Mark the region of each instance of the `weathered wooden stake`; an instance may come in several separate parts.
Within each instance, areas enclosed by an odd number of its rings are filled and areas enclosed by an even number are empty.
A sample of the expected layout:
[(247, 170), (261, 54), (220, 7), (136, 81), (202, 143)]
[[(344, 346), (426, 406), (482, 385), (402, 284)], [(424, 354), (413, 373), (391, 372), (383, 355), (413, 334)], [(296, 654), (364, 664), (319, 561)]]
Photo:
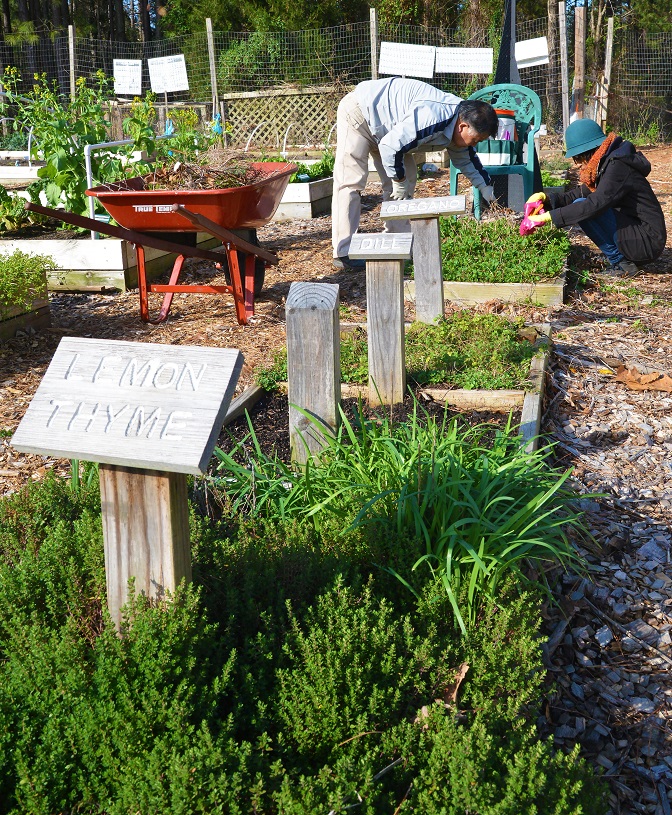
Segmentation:
[(566, 7), (565, 0), (558, 5), (558, 20), (560, 44), (561, 72), (562, 112), (563, 116), (563, 130), (566, 130), (570, 122), (570, 107), (569, 90), (568, 67), (567, 33), (566, 16)]
[(108, 608), (118, 629), (121, 624), (121, 609), (128, 599), (128, 583), (130, 578), (134, 578), (136, 593), (160, 600), (168, 592), (173, 593), (182, 579), (191, 580), (191, 563), (189, 533), (189, 515), (186, 476), (181, 473), (163, 472), (101, 464), (99, 468)]
[(421, 322), (431, 323), (444, 316), (444, 295), (439, 216), (464, 215), (466, 211), (466, 197), (462, 195), (449, 196), (384, 202), (381, 208), (381, 218), (386, 221), (399, 220), (409, 220), (413, 237), (413, 258), (415, 285), (416, 319)]
[[(325, 433), (333, 433), (338, 425), (340, 389), (339, 288), (336, 284), (293, 282), (286, 303), (286, 320), (290, 448), (293, 462), (305, 464), (308, 458), (320, 452), (325, 445)], [(309, 419), (300, 409), (311, 415), (320, 425)]]
[(411, 230), (414, 238), (413, 245), (413, 255), (415, 286), (416, 320), (425, 323), (432, 323), (444, 316), (444, 305), (440, 233), (438, 217), (411, 220)]
[(73, 25), (68, 25), (68, 40), (69, 62), (69, 73), (70, 95), (71, 100), (74, 100), (76, 92), (76, 78), (75, 49), (75, 29)]
[(369, 401), (372, 405), (401, 403), (404, 397), (406, 388), (404, 308), (403, 291), (403, 260), (367, 260), (366, 275), (368, 322)]
[(208, 51), (211, 87), (212, 95), (212, 118), (214, 118), (219, 109), (219, 98), (217, 80), (216, 60), (215, 55), (213, 26), (211, 18), (206, 18), (206, 35)]

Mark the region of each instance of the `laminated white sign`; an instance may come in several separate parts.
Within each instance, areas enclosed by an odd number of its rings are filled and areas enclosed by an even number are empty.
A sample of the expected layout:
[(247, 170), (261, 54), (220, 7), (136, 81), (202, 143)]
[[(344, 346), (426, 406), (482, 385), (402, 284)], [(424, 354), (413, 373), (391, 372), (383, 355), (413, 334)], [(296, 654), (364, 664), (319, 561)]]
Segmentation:
[(113, 59), (114, 93), (118, 95), (126, 95), (139, 96), (142, 92), (142, 60), (135, 60)]
[(148, 59), (151, 89), (155, 93), (162, 93), (189, 90), (189, 86), (184, 55), (179, 54), (166, 57)]
[(515, 56), (517, 65), (519, 69), (545, 64), (549, 63), (549, 55), (548, 42), (546, 36), (539, 37), (515, 43)]
[(378, 70), (380, 74), (427, 78), (432, 78), (434, 72), (435, 50), (433, 46), (412, 45), (399, 43), (381, 42)]
[(436, 47), (435, 73), (491, 74), (493, 70), (493, 48), (488, 48)]

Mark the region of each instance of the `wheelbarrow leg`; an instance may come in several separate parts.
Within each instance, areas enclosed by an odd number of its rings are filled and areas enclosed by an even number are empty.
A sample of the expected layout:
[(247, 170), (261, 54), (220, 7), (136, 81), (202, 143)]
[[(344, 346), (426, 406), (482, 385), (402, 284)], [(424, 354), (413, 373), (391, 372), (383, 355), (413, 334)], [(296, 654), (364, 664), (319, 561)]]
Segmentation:
[(244, 282), (245, 308), (245, 313), (248, 318), (254, 315), (254, 300), (255, 276), (256, 256), (249, 254), (245, 255), (245, 278)]
[[(246, 294), (244, 290), (237, 249), (232, 248), (230, 244), (225, 244), (226, 252), (236, 312), (237, 320), (240, 325), (247, 325), (248, 321), (248, 314), (246, 306)], [(246, 272), (245, 277), (247, 277), (247, 260), (246, 263)], [(253, 259), (255, 256), (247, 256)]]
[[(151, 319), (149, 314), (148, 294), (152, 286), (148, 286), (146, 276), (145, 257), (144, 248), (140, 245), (136, 245), (136, 249), (138, 264), (138, 281), (140, 296), (140, 312), (142, 321), (157, 325), (166, 320), (173, 300), (174, 292), (169, 292), (165, 293), (159, 314), (156, 319)], [(169, 281), (170, 286), (176, 285), (185, 259), (184, 255), (177, 255)]]

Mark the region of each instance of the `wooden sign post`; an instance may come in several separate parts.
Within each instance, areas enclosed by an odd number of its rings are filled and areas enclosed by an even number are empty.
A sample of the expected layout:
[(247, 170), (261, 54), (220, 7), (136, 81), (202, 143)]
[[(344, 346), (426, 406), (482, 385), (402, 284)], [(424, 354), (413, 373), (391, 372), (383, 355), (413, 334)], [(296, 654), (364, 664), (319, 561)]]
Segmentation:
[(410, 259), (414, 236), (409, 233), (356, 234), (352, 238), (349, 257), (366, 260), (366, 272), (368, 331), (369, 403), (374, 404), (395, 404), (403, 401), (406, 387), (403, 282), (404, 261)]
[[(340, 389), (339, 286), (334, 284), (293, 282), (286, 303), (287, 361), (288, 377), (289, 427), (292, 460), (301, 464), (324, 447), (325, 433), (333, 433), (338, 426)], [(312, 416), (315, 421), (311, 421), (299, 408)]]
[(444, 305), (441, 248), (439, 221), (440, 215), (464, 215), (466, 211), (466, 197), (462, 195), (383, 202), (381, 209), (381, 219), (386, 220), (410, 220), (413, 237), (413, 257), (415, 284), (416, 318), (419, 322), (432, 323), (444, 315)]
[(121, 623), (121, 608), (126, 601), (129, 578), (135, 578), (135, 591), (157, 599), (174, 590), (182, 579), (191, 579), (186, 474), (204, 473), (215, 445), (242, 366), (242, 356), (238, 350), (73, 338), (63, 338), (23, 419), (13, 437), (12, 445), (21, 452), (99, 462), (108, 608), (117, 628)]

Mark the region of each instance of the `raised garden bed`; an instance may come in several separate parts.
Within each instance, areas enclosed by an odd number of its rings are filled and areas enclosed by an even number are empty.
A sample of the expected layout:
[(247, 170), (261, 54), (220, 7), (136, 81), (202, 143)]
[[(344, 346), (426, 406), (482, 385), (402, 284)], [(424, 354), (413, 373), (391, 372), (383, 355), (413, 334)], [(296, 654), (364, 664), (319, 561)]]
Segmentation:
[[(472, 305), (497, 299), (507, 302), (528, 302), (541, 305), (558, 305), (563, 303), (566, 275), (566, 259), (571, 245), (564, 231), (546, 228), (525, 237), (520, 236), (517, 223), (504, 218), (480, 222), (469, 219), (441, 219), (442, 257), (445, 299), (463, 305)], [(415, 283), (408, 279), (405, 283), (405, 299), (415, 301)]]
[[(73, 233), (72, 239), (0, 239), (0, 252), (9, 253), (18, 250), (27, 253), (39, 253), (51, 256), (55, 262), (55, 268), (47, 273), (47, 283), (49, 291), (80, 291), (85, 292), (118, 290), (123, 291), (137, 286), (137, 257), (134, 245), (116, 238), (109, 238), (93, 241), (89, 235), (78, 237)], [(148, 276), (153, 279), (172, 267), (174, 255), (147, 247), (145, 251)], [(206, 233), (198, 233), (197, 244), (203, 248), (218, 246), (221, 242)]]
[(13, 253), (10, 257), (0, 256), (0, 340), (5, 340), (15, 336), (16, 332), (27, 328), (40, 329), (51, 325), (50, 309), (47, 291), (47, 278), (46, 271), (50, 264), (50, 258), (41, 255), (37, 256), (21, 253)]
[(295, 219), (310, 218), (330, 213), (333, 187), (333, 176), (313, 181), (301, 183), (292, 183), (288, 185), (272, 220), (279, 221), (285, 221)]
[[(466, 411), (508, 412), (522, 409), (521, 436), (531, 441), (539, 434), (543, 396), (543, 384), (550, 346), (550, 325), (514, 326), (504, 318), (496, 315), (474, 315), (464, 312), (450, 317), (438, 325), (414, 324), (407, 326), (406, 345), (406, 362), (408, 382), (420, 400), (436, 402)], [(341, 398), (368, 398), (368, 369), (365, 325), (343, 324), (341, 328)], [(261, 388), (286, 390), (286, 355), (279, 353), (272, 368), (257, 372), (258, 385), (248, 389), (248, 406), (259, 398)], [(451, 336), (463, 335), (464, 343), (452, 345)], [(475, 336), (480, 333), (482, 337), (481, 348)], [(245, 395), (238, 398), (244, 402)]]

